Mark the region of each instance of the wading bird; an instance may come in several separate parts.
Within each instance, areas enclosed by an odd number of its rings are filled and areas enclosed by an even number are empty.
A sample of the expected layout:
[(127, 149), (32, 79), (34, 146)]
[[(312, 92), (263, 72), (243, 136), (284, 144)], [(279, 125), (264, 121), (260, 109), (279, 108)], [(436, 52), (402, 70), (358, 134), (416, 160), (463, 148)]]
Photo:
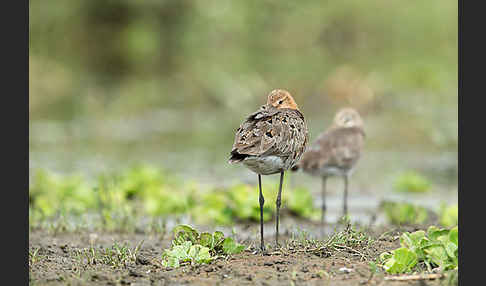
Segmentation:
[(329, 176), (342, 176), (344, 180), (343, 214), (347, 216), (347, 206), (348, 180), (361, 155), (363, 147), (365, 135), (363, 128), (363, 121), (358, 112), (351, 108), (344, 108), (339, 110), (336, 114), (332, 125), (316, 139), (303, 155), (301, 160), (291, 169), (294, 171), (301, 169), (306, 173), (314, 176), (318, 176), (322, 178), (322, 211), (321, 222), (324, 223), (326, 208), (325, 198), (326, 192), (326, 181)]
[(261, 106), (259, 110), (249, 115), (236, 131), (235, 138), (231, 153), (229, 163), (242, 163), (249, 169), (258, 174), (259, 191), (261, 251), (265, 251), (263, 235), (263, 213), (264, 199), (262, 191), (261, 175), (268, 175), (280, 173), (280, 181), (276, 204), (276, 243), (278, 247), (279, 227), (279, 211), (281, 204), (281, 199), (282, 185), (285, 171), (294, 166), (299, 160), (305, 150), (308, 139), (308, 129), (303, 115), (300, 111), (294, 99), (287, 90), (277, 89), (270, 92), (268, 96), (266, 105)]

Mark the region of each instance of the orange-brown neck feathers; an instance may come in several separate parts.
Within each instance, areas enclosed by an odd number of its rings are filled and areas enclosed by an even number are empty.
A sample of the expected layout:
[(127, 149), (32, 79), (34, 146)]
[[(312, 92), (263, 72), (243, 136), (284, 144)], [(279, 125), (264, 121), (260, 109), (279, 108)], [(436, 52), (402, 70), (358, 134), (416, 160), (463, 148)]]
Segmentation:
[(269, 93), (267, 101), (267, 104), (270, 105), (274, 106), (276, 108), (286, 108), (299, 110), (297, 105), (295, 101), (289, 92), (285, 90), (281, 89), (275, 89)]

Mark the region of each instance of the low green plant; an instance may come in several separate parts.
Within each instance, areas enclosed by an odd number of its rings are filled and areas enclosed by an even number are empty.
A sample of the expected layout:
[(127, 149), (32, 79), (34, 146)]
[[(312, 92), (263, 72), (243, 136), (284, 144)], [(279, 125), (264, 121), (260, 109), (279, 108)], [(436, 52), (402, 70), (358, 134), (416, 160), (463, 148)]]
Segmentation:
[(150, 215), (155, 216), (174, 214), (181, 214), (186, 212), (191, 207), (193, 202), (192, 195), (193, 188), (191, 183), (186, 184), (176, 176), (172, 174), (168, 174), (165, 170), (145, 165), (137, 165), (112, 176), (116, 181), (117, 194), (118, 192), (125, 198), (131, 200), (138, 200), (142, 202), (144, 211)]
[(33, 266), (38, 260), (39, 256), (38, 257), (38, 253), (40, 249), (40, 247), (34, 249), (29, 251), (29, 267)]
[[(195, 220), (200, 223), (216, 223), (226, 225), (232, 224), (235, 220), (246, 221), (260, 221), (260, 208), (258, 196), (258, 189), (254, 186), (246, 184), (236, 184), (226, 188), (211, 188), (202, 194), (198, 199), (199, 203), (190, 211)], [(282, 198), (282, 207), (286, 207), (293, 213), (298, 216), (310, 219), (318, 219), (320, 215), (320, 211), (313, 206), (313, 199), (307, 188), (296, 188), (283, 193)], [(265, 202), (263, 209), (263, 220), (268, 221), (272, 219), (276, 208), (275, 202), (277, 197), (277, 191), (274, 186), (268, 185), (264, 185), (264, 189), (269, 191), (264, 192)]]
[[(227, 197), (225, 201), (227, 202), (226, 208), (222, 208), (225, 213), (231, 216), (231, 221), (234, 219), (256, 221), (260, 221), (260, 210), (258, 189), (254, 186), (246, 184), (236, 184), (226, 190)], [(319, 219), (320, 215), (320, 211), (314, 207), (313, 198), (308, 189), (299, 186), (299, 188), (289, 189), (282, 193), (282, 208), (287, 208), (294, 214), (300, 217), (311, 219)], [(268, 221), (272, 219), (276, 209), (276, 201), (278, 192), (274, 185), (263, 185), (264, 192), (265, 202), (263, 209), (263, 220)]]
[(224, 188), (214, 188), (200, 195), (199, 203), (194, 206), (190, 211), (191, 215), (196, 222), (203, 224), (215, 223), (219, 225), (230, 225), (233, 221), (233, 216), (232, 211), (230, 205), (230, 200)]
[(33, 178), (33, 182), (29, 188), (29, 205), (40, 212), (43, 216), (48, 217), (53, 215), (61, 211), (68, 211), (76, 213), (82, 213), (91, 208), (96, 207), (96, 198), (93, 191), (82, 177), (77, 175), (65, 176), (43, 170), (37, 170)]
[(388, 220), (393, 224), (419, 224), (423, 223), (427, 220), (428, 216), (427, 210), (423, 207), (415, 205), (410, 203), (400, 202), (392, 202), (386, 201), (382, 203), (382, 207)]
[(430, 190), (431, 184), (427, 178), (420, 174), (414, 171), (408, 171), (399, 175), (396, 180), (394, 186), (397, 191), (404, 192), (418, 193), (422, 193), (426, 192)]
[(127, 244), (121, 245), (116, 242), (114, 242), (112, 246), (107, 248), (96, 248), (92, 246), (88, 248), (78, 249), (74, 250), (74, 254), (80, 264), (85, 265), (90, 265), (101, 264), (108, 265), (114, 268), (119, 268), (123, 267), (125, 268), (129, 265), (135, 263), (137, 255), (140, 250), (143, 240), (132, 249)]
[[(184, 181), (162, 169), (144, 165), (137, 165), (114, 173), (104, 173), (97, 176), (94, 182), (89, 182), (81, 176), (69, 176), (61, 175), (41, 169), (36, 172), (29, 189), (29, 221), (32, 227), (41, 226), (44, 221), (67, 217), (72, 218), (78, 218), (90, 212), (100, 216), (100, 227), (109, 230), (125, 230), (130, 231), (135, 229), (135, 218), (147, 215), (151, 217), (177, 217), (188, 213), (198, 223), (207, 224), (230, 225), (238, 221), (260, 221), (260, 210), (257, 186), (239, 183), (228, 187), (203, 186), (195, 182)], [(284, 185), (285, 190), (282, 195), (282, 209), (287, 209), (297, 216), (309, 219), (319, 219), (320, 213), (313, 205), (313, 199), (309, 191), (304, 188), (287, 189)], [(272, 219), (276, 210), (277, 185), (270, 182), (263, 186), (265, 199), (263, 214), (264, 222)]]
[(177, 226), (173, 229), (174, 237), (171, 248), (165, 250), (162, 256), (162, 262), (163, 266), (176, 268), (180, 266), (184, 263), (190, 263), (191, 265), (206, 264), (220, 257), (240, 253), (245, 249), (245, 246), (236, 242), (230, 237), (224, 237), (223, 233), (219, 231), (214, 232), (213, 234), (206, 232), (200, 233), (189, 225), (182, 224)]
[(442, 204), (439, 210), (439, 222), (442, 226), (447, 227), (452, 227), (457, 225), (458, 223), (458, 206), (457, 204), (453, 204), (448, 206), (444, 204)]
[[(260, 210), (258, 189), (253, 186), (245, 184), (237, 184), (228, 189), (228, 193), (230, 200), (231, 211), (234, 217), (241, 220), (245, 220), (260, 221)], [(275, 191), (271, 191), (270, 188), (263, 188), (269, 190), (264, 195), (266, 203), (264, 204), (263, 211), (263, 220), (268, 221), (272, 219), (275, 208), (275, 202), (277, 195)]]
[(369, 254), (372, 247), (374, 248), (375, 240), (362, 229), (358, 229), (346, 219), (344, 219), (345, 226), (344, 230), (336, 231), (325, 240), (322, 240), (310, 238), (307, 232), (300, 230), (296, 233), (293, 232), (290, 239), (286, 241), (284, 249), (292, 251), (298, 249), (299, 252), (303, 251), (307, 253), (313, 253), (321, 257), (328, 257), (333, 255), (336, 253), (342, 253), (344, 252), (356, 256), (363, 261), (369, 261), (373, 258)]
[(129, 200), (140, 198), (157, 189), (164, 185), (168, 184), (169, 178), (170, 176), (164, 170), (156, 168), (152, 166), (142, 165), (136, 165), (110, 176), (115, 180), (120, 192)]
[(395, 274), (412, 272), (419, 263), (423, 263), (429, 271), (437, 267), (443, 271), (458, 269), (458, 228), (446, 229), (441, 229), (431, 225), (426, 232), (421, 230), (412, 233), (406, 232), (401, 235), (400, 240), (401, 247), (389, 252), (385, 252), (380, 255), (380, 259), (383, 263), (383, 267), (388, 273)]
[(174, 215), (186, 213), (194, 204), (194, 192), (197, 187), (192, 182), (187, 183), (174, 176), (169, 176), (164, 170), (144, 165), (138, 165), (119, 172), (99, 175), (91, 187), (85, 178), (75, 175), (65, 176), (41, 169), (37, 170), (33, 177), (29, 190), (29, 203), (31, 218), (38, 219), (40, 215), (45, 219), (62, 213), (78, 215), (94, 210), (101, 214), (104, 224), (108, 227), (115, 211), (120, 216), (133, 216), (135, 211), (154, 216)]
[(343, 246), (352, 248), (357, 247), (364, 247), (369, 246), (375, 241), (371, 237), (364, 232), (351, 225), (348, 218), (344, 217), (343, 221), (347, 226), (341, 231), (334, 233), (326, 242), (327, 246), (334, 249), (338, 248), (342, 248)]
[(297, 187), (285, 193), (285, 201), (287, 206), (290, 211), (298, 216), (309, 219), (315, 220), (319, 220), (321, 215), (321, 211), (317, 208), (314, 207), (314, 199), (312, 195), (308, 189), (301, 187)]

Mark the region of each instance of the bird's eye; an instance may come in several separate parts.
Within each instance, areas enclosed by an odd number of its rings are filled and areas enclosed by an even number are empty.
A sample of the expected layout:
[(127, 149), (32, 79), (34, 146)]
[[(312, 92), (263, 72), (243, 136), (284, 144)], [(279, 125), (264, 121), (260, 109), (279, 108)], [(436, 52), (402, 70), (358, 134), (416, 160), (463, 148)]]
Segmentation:
[(279, 101), (278, 102), (279, 105), (283, 103), (283, 100), (281, 100)]

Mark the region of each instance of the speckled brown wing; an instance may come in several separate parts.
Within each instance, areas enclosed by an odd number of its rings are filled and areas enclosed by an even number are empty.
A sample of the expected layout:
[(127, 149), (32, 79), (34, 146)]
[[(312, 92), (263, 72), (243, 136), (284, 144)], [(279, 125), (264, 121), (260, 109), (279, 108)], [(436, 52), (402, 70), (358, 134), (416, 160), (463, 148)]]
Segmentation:
[(264, 105), (256, 112), (250, 115), (240, 126), (237, 130), (231, 154), (230, 162), (239, 162), (249, 156), (277, 156), (281, 157), (291, 165), (296, 163), (304, 152), (308, 137), (307, 127), (303, 115), (298, 110), (290, 109), (278, 109), (268, 105)]
[(304, 154), (299, 163), (298, 167), (302, 168), (305, 172), (311, 173), (317, 175), (322, 173), (322, 171), (328, 168), (336, 168), (345, 172), (350, 170), (360, 158), (365, 136), (363, 129), (358, 127), (354, 127), (350, 128), (337, 128), (331, 129), (320, 135), (308, 150)]

